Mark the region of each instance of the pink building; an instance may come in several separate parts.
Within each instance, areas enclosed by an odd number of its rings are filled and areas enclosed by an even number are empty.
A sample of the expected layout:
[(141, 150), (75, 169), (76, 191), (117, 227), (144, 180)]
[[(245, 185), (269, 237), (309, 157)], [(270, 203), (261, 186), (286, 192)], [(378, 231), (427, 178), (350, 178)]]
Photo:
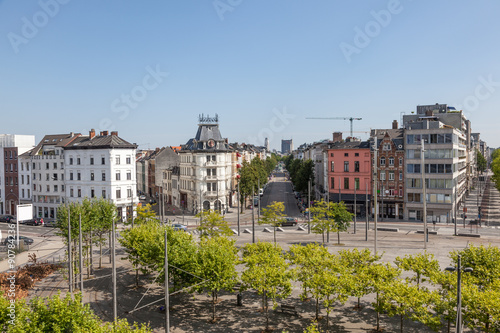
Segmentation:
[(337, 141), (333, 143), (327, 151), (328, 161), (328, 181), (330, 201), (335, 202), (343, 201), (351, 212), (354, 212), (354, 204), (356, 200), (356, 210), (357, 214), (365, 215), (366, 209), (366, 202), (370, 202), (372, 191), (372, 183), (370, 141), (360, 141), (354, 138), (348, 138), (344, 141), (337, 137)]

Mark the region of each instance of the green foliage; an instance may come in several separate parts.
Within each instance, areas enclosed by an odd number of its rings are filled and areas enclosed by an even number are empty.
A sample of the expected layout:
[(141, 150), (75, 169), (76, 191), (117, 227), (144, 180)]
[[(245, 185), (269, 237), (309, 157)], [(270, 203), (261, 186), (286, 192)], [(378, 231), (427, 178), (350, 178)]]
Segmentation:
[(487, 162), (483, 155), (480, 151), (476, 149), (476, 167), (478, 171), (483, 172), (486, 170), (487, 166)]
[[(171, 227), (161, 225), (157, 220), (149, 220), (133, 228), (126, 229), (121, 232), (120, 244), (124, 247), (128, 260), (145, 274), (156, 272), (162, 272), (159, 281), (164, 280), (164, 274), (163, 270), (164, 266), (165, 250), (164, 240), (165, 230), (167, 230), (168, 253), (169, 257), (169, 265), (175, 266), (189, 272), (194, 270), (193, 265), (193, 258), (196, 253), (196, 246), (190, 234), (182, 231), (176, 231)], [(193, 279), (191, 275), (176, 269), (169, 270), (169, 276), (179, 283), (189, 284)]]
[(134, 323), (132, 326), (124, 319), (114, 323), (104, 323), (94, 314), (89, 305), (82, 305), (81, 300), (81, 294), (75, 294), (74, 300), (69, 292), (62, 298), (60, 293), (50, 298), (33, 298), (28, 305), (25, 301), (16, 301), (16, 314), (13, 325), (6, 321), (4, 316), (8, 311), (7, 307), (9, 302), (0, 294), (0, 326), (3, 332), (16, 333), (32, 332), (35, 333), (70, 332), (93, 333), (102, 333), (109, 332), (120, 333), (137, 332), (141, 333), (152, 332), (147, 325), (138, 325)]
[(258, 224), (269, 224), (273, 227), (274, 235), (274, 243), (276, 243), (276, 228), (280, 226), (285, 221), (283, 213), (285, 209), (283, 202), (278, 202), (274, 201), (266, 208), (262, 208), (262, 216)]
[(311, 179), (311, 186), (314, 186), (314, 162), (310, 159), (305, 161), (298, 159), (294, 159), (291, 154), (285, 161), (285, 165), (290, 175), (290, 177), (294, 186), (297, 191), (305, 193), (308, 189), (308, 183)]
[(213, 312), (212, 320), (215, 320), (215, 306), (218, 293), (221, 290), (231, 290), (236, 282), (237, 275), (236, 266), (239, 261), (238, 253), (234, 240), (230, 240), (224, 237), (214, 237), (201, 239), (196, 258), (196, 263), (195, 274), (205, 280), (203, 284), (196, 287), (195, 290), (201, 292), (205, 289), (209, 290), (212, 294)]
[(495, 183), (497, 189), (500, 191), (500, 149), (497, 149), (493, 152), (492, 157), (492, 161), (490, 167), (493, 173), (493, 175), (491, 178)]
[(201, 218), (200, 224), (197, 228), (200, 232), (201, 238), (207, 237), (211, 238), (214, 237), (225, 236), (229, 236), (234, 235), (228, 224), (220, 214), (218, 211), (211, 210), (207, 210), (197, 214), (196, 217)]
[(483, 245), (477, 246), (470, 244), (466, 249), (453, 251), (449, 254), (455, 267), (458, 262), (458, 255), (461, 255), (461, 267), (471, 267), (473, 271), (464, 275), (464, 279), (468, 276), (472, 277), (471, 283), (483, 286), (491, 285), (494, 282), (500, 280), (500, 267), (498, 264), (500, 261), (500, 250), (498, 247), (489, 245), (487, 248)]
[(242, 263), (246, 266), (241, 275), (242, 285), (242, 290), (250, 288), (255, 290), (258, 294), (263, 296), (263, 307), (265, 311), (266, 319), (266, 330), (269, 326), (268, 299), (272, 299), (274, 309), (277, 305), (276, 299), (285, 299), (291, 294), (292, 288), (291, 280), (293, 277), (293, 273), (289, 268), (289, 264), (282, 255), (282, 249), (279, 245), (275, 245), (265, 242), (259, 242), (252, 244), (246, 244), (243, 250), (243, 254)]
[(321, 201), (315, 203), (310, 209), (313, 217), (312, 222), (316, 226), (312, 229), (314, 233), (322, 234), (324, 239), (325, 233), (332, 231), (337, 233), (338, 237), (338, 244), (340, 244), (340, 232), (346, 232), (354, 215), (347, 211), (347, 209), (344, 203), (334, 203), (330, 202), (328, 203), (321, 199)]
[(440, 270), (439, 263), (435, 258), (434, 260), (434, 255), (426, 252), (424, 253), (419, 253), (415, 255), (407, 255), (403, 258), (399, 256), (395, 258), (395, 263), (397, 267), (405, 271), (411, 271), (415, 273), (415, 277), (409, 279), (409, 281), (416, 282), (418, 289), (421, 281), (422, 282), (426, 281), (421, 277), (428, 277), (432, 279)]
[(147, 205), (137, 205), (135, 211), (136, 209), (136, 215), (137, 215), (134, 219), (134, 225), (141, 224), (151, 220), (157, 220), (156, 213), (152, 210), (152, 206), (149, 204), (145, 204)]

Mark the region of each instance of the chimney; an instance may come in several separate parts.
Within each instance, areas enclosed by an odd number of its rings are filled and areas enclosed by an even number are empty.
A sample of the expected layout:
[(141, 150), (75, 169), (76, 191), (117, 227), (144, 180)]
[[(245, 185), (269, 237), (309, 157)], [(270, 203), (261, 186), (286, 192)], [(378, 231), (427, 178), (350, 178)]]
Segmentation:
[(342, 140), (342, 132), (333, 132), (333, 142), (341, 142)]
[(102, 130), (100, 133), (100, 136), (104, 136), (104, 132)]
[(74, 137), (75, 133), (74, 135), (74, 132), (70, 132), (70, 137)]
[(95, 137), (95, 129), (91, 129), (89, 132), (89, 138), (92, 139)]
[(114, 136), (118, 136), (118, 131), (111, 131), (111, 135)]
[(392, 129), (398, 129), (398, 122), (397, 120), (393, 120), (392, 125)]
[(108, 136), (108, 131), (103, 131), (103, 136)]

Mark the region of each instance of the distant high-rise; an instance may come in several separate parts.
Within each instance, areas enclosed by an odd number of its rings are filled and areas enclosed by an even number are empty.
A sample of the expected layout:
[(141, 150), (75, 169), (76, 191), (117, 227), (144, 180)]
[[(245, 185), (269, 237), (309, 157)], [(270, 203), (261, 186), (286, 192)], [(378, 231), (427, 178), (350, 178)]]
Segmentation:
[(281, 150), (282, 154), (288, 154), (292, 152), (293, 150), (293, 140), (291, 139), (289, 140), (282, 140), (281, 146)]
[(264, 143), (266, 150), (269, 152), (270, 151), (269, 140), (266, 136), (265, 141), (265, 145)]

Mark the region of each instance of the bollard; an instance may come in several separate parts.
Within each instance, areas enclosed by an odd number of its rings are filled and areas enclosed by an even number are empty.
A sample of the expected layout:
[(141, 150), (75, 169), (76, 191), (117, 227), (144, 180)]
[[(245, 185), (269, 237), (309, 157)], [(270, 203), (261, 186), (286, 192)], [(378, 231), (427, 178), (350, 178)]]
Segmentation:
[(240, 291), (237, 295), (237, 306), (243, 306), (242, 301), (242, 295)]

